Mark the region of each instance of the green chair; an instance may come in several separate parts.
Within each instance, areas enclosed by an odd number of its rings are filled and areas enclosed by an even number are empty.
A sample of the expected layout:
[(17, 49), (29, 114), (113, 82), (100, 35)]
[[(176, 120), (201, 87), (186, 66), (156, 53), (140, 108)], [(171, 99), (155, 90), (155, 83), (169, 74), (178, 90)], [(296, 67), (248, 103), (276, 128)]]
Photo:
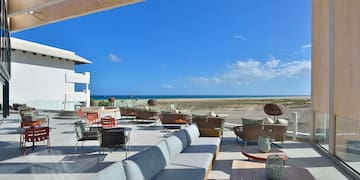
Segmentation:
[(78, 121), (74, 123), (75, 130), (77, 141), (75, 147), (75, 151), (77, 150), (77, 146), (78, 142), (82, 142), (82, 148), (84, 143), (86, 141), (96, 140), (97, 142), (99, 139), (99, 132), (97, 131), (89, 131), (85, 130), (85, 126), (84, 123)]

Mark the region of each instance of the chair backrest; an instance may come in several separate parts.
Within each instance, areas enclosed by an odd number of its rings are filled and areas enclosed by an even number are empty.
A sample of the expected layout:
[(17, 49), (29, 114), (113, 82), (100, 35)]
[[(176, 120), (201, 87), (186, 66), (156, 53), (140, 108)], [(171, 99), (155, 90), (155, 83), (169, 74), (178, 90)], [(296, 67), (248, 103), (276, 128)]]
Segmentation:
[(208, 123), (210, 127), (215, 128), (224, 128), (225, 120), (225, 118), (217, 117), (209, 117), (208, 119)]
[(22, 121), (33, 121), (38, 114), (38, 112), (34, 109), (23, 109), (19, 110), (21, 117)]
[(93, 124), (96, 123), (99, 118), (99, 116), (97, 112), (87, 112), (87, 119), (89, 124)]
[(114, 128), (112, 129), (101, 129), (101, 147), (109, 147), (123, 145), (127, 143), (129, 139), (129, 138), (125, 133), (126, 129), (124, 128)]
[(27, 142), (34, 142), (43, 141), (49, 139), (49, 127), (31, 127), (25, 130), (25, 136), (24, 141)]
[(104, 117), (102, 118), (101, 119), (101, 124), (103, 128), (110, 128), (115, 127), (117, 122), (115, 118), (111, 117)]
[(75, 122), (74, 125), (76, 136), (77, 140), (82, 139), (83, 137), (83, 132), (85, 131), (85, 127), (83, 123), (79, 122)]
[(190, 119), (192, 119), (192, 115), (190, 114), (173, 113), (162, 113), (160, 116), (160, 121), (164, 124), (184, 124), (188, 122), (189, 122)]
[(84, 114), (84, 113), (80, 108), (77, 112), (77, 115), (79, 119), (83, 118)]
[(22, 121), (20, 125), (21, 127), (22, 128), (38, 127), (41, 126), (41, 122), (40, 120), (37, 120), (33, 121)]

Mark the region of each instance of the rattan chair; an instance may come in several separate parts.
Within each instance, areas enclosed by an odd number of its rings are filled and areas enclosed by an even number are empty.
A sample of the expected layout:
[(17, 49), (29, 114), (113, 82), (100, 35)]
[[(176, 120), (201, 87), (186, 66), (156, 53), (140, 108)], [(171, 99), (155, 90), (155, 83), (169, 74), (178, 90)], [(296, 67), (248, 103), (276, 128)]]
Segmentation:
[(236, 136), (236, 140), (238, 140), (238, 138), (242, 139), (247, 146), (247, 142), (255, 142), (257, 141), (259, 136), (263, 135), (267, 135), (268, 136), (276, 141), (281, 141), (283, 144), (287, 130), (288, 126), (287, 125), (275, 124), (261, 124), (263, 125), (248, 124), (250, 125), (238, 126), (233, 127), (233, 130)]
[(170, 113), (162, 112), (160, 116), (160, 120), (162, 124), (186, 124), (191, 123), (192, 116), (191, 114), (175, 113)]
[(224, 129), (225, 119), (225, 118), (220, 117), (216, 117), (198, 116), (193, 116), (192, 120), (192, 124), (193, 123), (197, 124), (198, 127), (200, 132), (200, 136), (203, 137), (219, 137), (221, 136)]

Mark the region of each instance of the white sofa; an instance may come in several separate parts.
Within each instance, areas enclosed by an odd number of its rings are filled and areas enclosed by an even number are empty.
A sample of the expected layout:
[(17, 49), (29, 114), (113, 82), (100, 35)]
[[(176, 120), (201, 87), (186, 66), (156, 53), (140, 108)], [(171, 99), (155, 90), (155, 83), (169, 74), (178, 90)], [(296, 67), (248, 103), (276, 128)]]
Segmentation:
[(154, 146), (148, 148), (122, 161), (115, 163), (96, 174), (93, 178), (103, 180), (110, 180), (114, 179), (121, 180), (148, 180), (152, 179), (157, 180), (176, 180), (181, 179), (202, 180), (206, 178), (212, 167), (212, 163), (215, 158), (220, 146), (220, 137), (199, 137), (200, 133), (196, 125), (193, 124), (177, 132), (173, 135), (158, 143)]

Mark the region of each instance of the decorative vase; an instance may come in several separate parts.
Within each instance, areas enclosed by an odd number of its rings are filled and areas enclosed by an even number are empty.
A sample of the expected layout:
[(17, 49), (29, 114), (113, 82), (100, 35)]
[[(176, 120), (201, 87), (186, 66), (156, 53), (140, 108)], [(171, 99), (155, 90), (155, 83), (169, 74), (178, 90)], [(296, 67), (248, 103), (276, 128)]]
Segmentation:
[(283, 160), (280, 156), (275, 154), (276, 155), (269, 155), (267, 158), (265, 170), (266, 177), (273, 180), (280, 180), (285, 179), (285, 173)]
[(153, 106), (157, 105), (157, 101), (153, 99), (151, 99), (147, 101), (148, 105)]
[(269, 136), (261, 135), (263, 136), (259, 136), (258, 139), (257, 146), (258, 144), (258, 150), (261, 152), (265, 153), (270, 151), (271, 149), (271, 145), (270, 138)]
[(115, 98), (116, 97), (109, 97), (108, 100), (110, 104), (110, 106), (114, 106)]

